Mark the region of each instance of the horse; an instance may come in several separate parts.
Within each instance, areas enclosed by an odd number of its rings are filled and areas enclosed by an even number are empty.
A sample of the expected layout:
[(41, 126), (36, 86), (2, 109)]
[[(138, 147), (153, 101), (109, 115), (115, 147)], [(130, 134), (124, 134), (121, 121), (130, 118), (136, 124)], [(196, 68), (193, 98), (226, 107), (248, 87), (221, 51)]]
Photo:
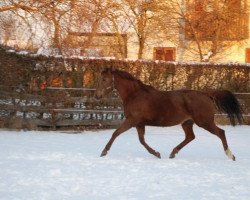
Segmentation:
[(241, 107), (236, 97), (229, 90), (214, 90), (202, 91), (182, 89), (183, 90), (164, 91), (160, 91), (149, 85), (143, 83), (125, 71), (110, 68), (106, 68), (101, 73), (100, 79), (95, 92), (94, 97), (99, 99), (115, 90), (116, 90), (121, 98), (123, 104), (125, 119), (118, 129), (115, 130), (102, 152), (101, 157), (106, 156), (116, 138), (122, 133), (133, 127), (137, 129), (140, 143), (146, 148), (149, 153), (161, 159), (160, 153), (156, 151), (146, 143), (144, 136), (145, 134), (145, 126), (156, 126), (167, 127), (181, 124), (185, 134), (185, 139), (173, 149), (169, 157), (174, 159), (176, 155), (182, 148), (195, 139), (195, 135), (193, 131), (193, 127), (194, 123), (200, 127), (217, 136), (218, 136), (222, 143), (225, 153), (229, 159), (237, 160), (229, 148), (225, 134), (225, 131), (217, 126), (214, 121), (214, 117), (216, 110), (227, 114), (228, 118), (230, 119), (231, 125), (235, 126), (237, 122), (242, 125), (243, 120)]

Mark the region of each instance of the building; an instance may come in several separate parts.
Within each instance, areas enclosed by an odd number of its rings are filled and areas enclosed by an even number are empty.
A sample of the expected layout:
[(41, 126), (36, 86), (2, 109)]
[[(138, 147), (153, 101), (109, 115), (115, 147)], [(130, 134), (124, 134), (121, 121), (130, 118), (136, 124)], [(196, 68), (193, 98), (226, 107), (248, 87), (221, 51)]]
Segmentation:
[[(145, 52), (145, 58), (157, 60), (176, 61), (204, 61), (211, 60), (209, 61), (229, 62), (250, 63), (250, 25), (249, 10), (250, 0), (230, 0), (226, 1), (216, 0), (181, 0), (182, 9), (188, 14), (188, 19), (185, 15), (179, 17), (179, 30), (175, 30), (175, 39), (163, 41), (158, 40), (159, 46), (148, 46)], [(197, 44), (197, 37), (202, 50), (204, 51), (198, 52)], [(211, 22), (202, 24), (202, 21)], [(197, 53), (192, 52), (190, 51), (195, 49)], [(215, 57), (212, 52), (217, 52)]]
[[(162, 18), (162, 23), (167, 22), (168, 24), (158, 29), (157, 24), (154, 25), (157, 30), (152, 30), (151, 36), (147, 39), (142, 58), (152, 60), (179, 61), (183, 62), (190, 61), (234, 62), (245, 63), (250, 63), (250, 20), (249, 16), (250, 4), (250, 0), (172, 0), (179, 1), (180, 8), (183, 13), (177, 10), (178, 14), (173, 22), (169, 23), (171, 21), (166, 14), (165, 18)], [(147, 0), (142, 4), (139, 0), (137, 7), (137, 17), (130, 13), (124, 17), (133, 17), (130, 19), (125, 19), (120, 21), (125, 24), (126, 30), (113, 29), (105, 27), (106, 23), (101, 25), (105, 28), (94, 33), (83, 32), (91, 29), (78, 28), (75, 32), (66, 32), (61, 35), (62, 48), (79, 50), (78, 55), (89, 57), (112, 57), (120, 59), (129, 58), (134, 59), (138, 59), (138, 38), (140, 35), (134, 29), (137, 24), (135, 19), (145, 12), (143, 5), (152, 7), (152, 11), (148, 9), (151, 14), (149, 18), (153, 16), (154, 8), (152, 0)], [(14, 37), (9, 37), (13, 32), (7, 30), (7, 34), (0, 33), (3, 44), (25, 48), (29, 42), (18, 34)], [(36, 29), (38, 36), (34, 37), (36, 41), (40, 45), (47, 46), (51, 45), (51, 36), (47, 35), (45, 26), (41, 23), (41, 29)], [(27, 31), (23, 31), (23, 26), (21, 33), (27, 37)], [(171, 2), (173, 1), (162, 0), (157, 2)], [(118, 31), (124, 34), (114, 33), (111, 31)], [(172, 33), (166, 37), (166, 32)], [(49, 34), (53, 35), (53, 28)], [(168, 12), (162, 9), (163, 14)], [(104, 30), (109, 32), (103, 32)]]

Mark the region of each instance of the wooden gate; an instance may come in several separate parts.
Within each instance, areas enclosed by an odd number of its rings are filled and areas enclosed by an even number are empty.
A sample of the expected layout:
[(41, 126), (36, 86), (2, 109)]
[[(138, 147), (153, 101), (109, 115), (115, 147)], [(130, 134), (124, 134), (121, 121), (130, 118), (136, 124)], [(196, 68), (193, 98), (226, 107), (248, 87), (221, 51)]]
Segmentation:
[(58, 128), (62, 128), (71, 127), (71, 129), (75, 127), (86, 127), (105, 128), (116, 127), (121, 123), (124, 118), (122, 105), (120, 99), (115, 94), (101, 100), (97, 100), (93, 98), (94, 89), (74, 88), (48, 88), (41, 94), (37, 95), (18, 92), (1, 92), (0, 97), (0, 119), (2, 122), (2, 126), (8, 128), (15, 128), (20, 129), (24, 128), (31, 129), (36, 129), (40, 127), (44, 128), (46, 127), (55, 129)]
[[(28, 94), (21, 91), (9, 92), (0, 91), (0, 127), (22, 129), (26, 129), (51, 128), (54, 130), (58, 128), (64, 128), (77, 129), (82, 127), (85, 129), (86, 127), (91, 128), (115, 128), (119, 126), (124, 119), (123, 109), (121, 101), (117, 95), (113, 94), (101, 100), (97, 100), (93, 97), (94, 89), (74, 88), (48, 88), (40, 94)], [(244, 108), (244, 114), (245, 124), (250, 124), (250, 93), (236, 93), (237, 97)], [(217, 113), (216, 116), (216, 121), (221, 124), (228, 124), (229, 122), (225, 114)]]

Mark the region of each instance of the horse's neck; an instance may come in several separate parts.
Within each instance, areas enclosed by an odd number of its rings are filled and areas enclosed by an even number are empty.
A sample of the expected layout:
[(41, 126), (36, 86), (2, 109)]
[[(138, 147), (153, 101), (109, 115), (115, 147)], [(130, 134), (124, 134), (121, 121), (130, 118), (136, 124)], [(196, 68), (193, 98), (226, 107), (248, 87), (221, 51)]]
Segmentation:
[(132, 95), (133, 96), (139, 89), (138, 83), (136, 83), (136, 82), (125, 79), (118, 77), (116, 80), (116, 88), (118, 92), (124, 103), (126, 103)]

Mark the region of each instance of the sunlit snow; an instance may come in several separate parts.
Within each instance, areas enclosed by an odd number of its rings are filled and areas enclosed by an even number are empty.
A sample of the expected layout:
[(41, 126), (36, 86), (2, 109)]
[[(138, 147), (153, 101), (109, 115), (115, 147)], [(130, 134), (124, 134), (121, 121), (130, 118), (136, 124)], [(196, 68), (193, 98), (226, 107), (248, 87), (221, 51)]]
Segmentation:
[(136, 130), (132, 129), (118, 137), (107, 156), (103, 158), (99, 156), (103, 148), (111, 136), (113, 130), (80, 132), (79, 134), (71, 134), (63, 132), (39, 132), (33, 131), (23, 132), (0, 130), (0, 200), (28, 200), (32, 199), (37, 200), (100, 200), (131, 200), (139, 199), (144, 200), (148, 199), (161, 200), (204, 200), (208, 199), (217, 200), (229, 199), (246, 200), (250, 199), (250, 126), (238, 126), (234, 128), (229, 126), (221, 126), (225, 129), (229, 145), (236, 158), (236, 162), (229, 160), (224, 153), (220, 140), (215, 136), (195, 126), (196, 139), (181, 151), (174, 160), (168, 158), (172, 149), (183, 140), (184, 136), (180, 126), (168, 128), (156, 128), (150, 127), (146, 129), (146, 140), (150, 146), (161, 153), (162, 159), (158, 159), (148, 153), (139, 142)]

